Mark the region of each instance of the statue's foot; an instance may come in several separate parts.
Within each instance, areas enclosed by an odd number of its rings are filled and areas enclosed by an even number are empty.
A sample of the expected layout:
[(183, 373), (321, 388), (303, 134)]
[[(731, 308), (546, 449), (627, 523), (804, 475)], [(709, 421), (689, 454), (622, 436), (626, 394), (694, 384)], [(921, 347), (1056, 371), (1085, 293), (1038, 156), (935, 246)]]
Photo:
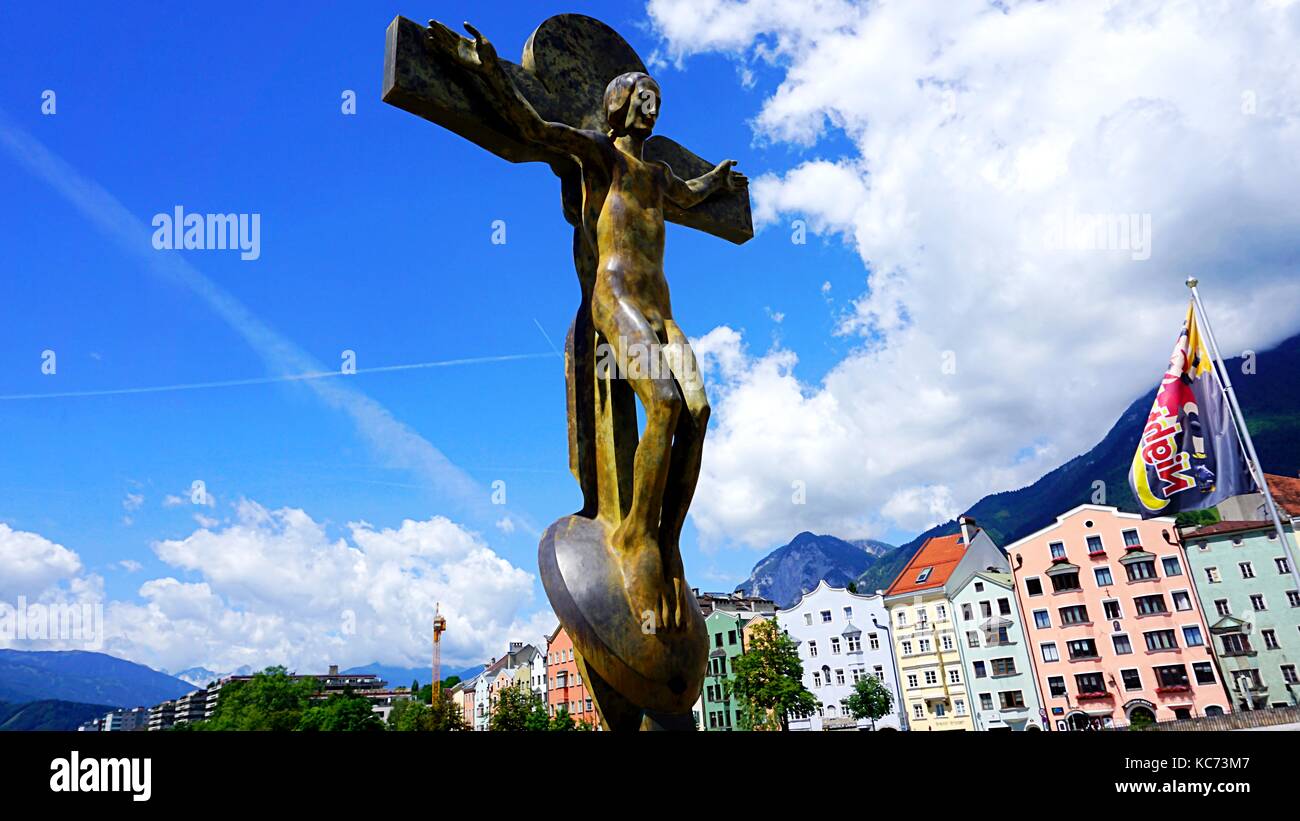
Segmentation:
[(683, 581), (680, 574), (675, 578), (667, 578), (658, 542), (642, 529), (629, 526), (626, 521), (611, 534), (610, 542), (622, 572), (626, 592), (633, 611), (641, 622), (655, 631), (679, 629), (685, 622), (685, 615), (681, 610), (684, 599)]

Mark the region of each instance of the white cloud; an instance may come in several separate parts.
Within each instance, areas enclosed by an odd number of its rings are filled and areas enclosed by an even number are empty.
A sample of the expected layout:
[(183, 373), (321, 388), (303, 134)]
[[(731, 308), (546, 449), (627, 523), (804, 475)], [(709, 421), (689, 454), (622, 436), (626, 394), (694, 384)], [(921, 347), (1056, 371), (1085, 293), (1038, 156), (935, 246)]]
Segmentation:
[(144, 504), (145, 498), (142, 494), (128, 492), (123, 500), (122, 505), (127, 512), (138, 510)]
[[(371, 662), (418, 666), (428, 661), (431, 616), (437, 603), (450, 626), (443, 640), (444, 661), (454, 666), (475, 664), (502, 653), (511, 640), (532, 641), (555, 626), (554, 616), (533, 599), (534, 576), (496, 554), (480, 536), (441, 516), (422, 521), (405, 520), (397, 528), (378, 528), (362, 521), (348, 524), (342, 536), (330, 536), (325, 525), (298, 508), (271, 510), (249, 500), (239, 500), (232, 521), (217, 529), (199, 529), (182, 538), (155, 543), (155, 555), (174, 570), (173, 575), (145, 580), (138, 589), (138, 599), (106, 601), (100, 578), (80, 576), (81, 564), (75, 553), (34, 533), (17, 532), (0, 523), (0, 564), (8, 571), (0, 581), (0, 592), (8, 599), (102, 602), (106, 615), (104, 651), (166, 670), (198, 665), (220, 670), (283, 664), (295, 669), (314, 670), (335, 662), (346, 666)], [(124, 560), (118, 564), (132, 573), (142, 569), (139, 562)]]
[[(1300, 327), (1300, 282), (1291, 265), (1300, 247), (1300, 85), (1300, 5), (1292, 4), (1029, 2), (855, 3), (814, 0), (651, 0), (647, 7), (669, 58), (681, 62), (699, 52), (721, 51), (779, 81), (752, 121), (759, 142), (788, 143), (820, 154), (792, 168), (758, 176), (752, 186), (757, 221), (783, 235), (794, 218), (848, 241), (869, 268), (867, 287), (842, 314), (837, 332), (859, 345), (816, 384), (799, 379), (797, 352), (779, 347), (755, 354), (731, 328), (717, 328), (700, 341), (714, 359), (714, 425), (692, 514), (706, 542), (770, 547), (804, 528), (851, 537), (918, 528), (960, 511), (987, 493), (1023, 485), (1099, 440), (1126, 405), (1155, 383), (1186, 307), (1185, 275), (1198, 274), (1225, 352), (1265, 348)], [(1151, 233), (1107, 250), (1090, 250), (1058, 229), (1095, 217), (1115, 221), (1132, 216)], [(795, 504), (793, 482), (806, 483), (806, 504)], [(827, 157), (827, 146), (846, 145), (848, 154)], [(822, 143), (834, 131), (848, 140)]]
[(185, 504), (185, 500), (178, 495), (170, 494), (165, 495), (162, 503), (164, 507), (176, 507)]
[(137, 561), (129, 559), (125, 559), (118, 562), (120, 567), (130, 573), (138, 572), (143, 569), (143, 565)]

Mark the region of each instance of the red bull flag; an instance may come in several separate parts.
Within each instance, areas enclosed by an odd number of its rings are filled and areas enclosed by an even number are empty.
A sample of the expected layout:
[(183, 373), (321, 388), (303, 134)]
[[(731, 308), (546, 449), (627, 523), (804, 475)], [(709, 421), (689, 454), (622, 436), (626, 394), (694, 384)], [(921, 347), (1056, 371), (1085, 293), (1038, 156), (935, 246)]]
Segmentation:
[(1256, 485), (1245, 460), (1229, 406), (1198, 329), (1193, 305), (1189, 305), (1187, 316), (1149, 414), (1130, 469), (1129, 482), (1144, 519), (1211, 507), (1230, 497), (1255, 491)]

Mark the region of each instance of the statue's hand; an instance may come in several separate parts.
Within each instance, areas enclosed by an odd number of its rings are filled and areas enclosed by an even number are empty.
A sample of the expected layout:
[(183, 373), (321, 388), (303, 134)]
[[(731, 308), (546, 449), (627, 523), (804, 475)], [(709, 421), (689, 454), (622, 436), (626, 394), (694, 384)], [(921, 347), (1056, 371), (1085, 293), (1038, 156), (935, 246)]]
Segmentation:
[(742, 191), (747, 192), (748, 180), (744, 174), (734, 170), (737, 161), (728, 159), (718, 164), (712, 172), (722, 188), (729, 191)]
[(473, 36), (473, 41), (463, 37), (436, 20), (431, 19), (426, 30), (426, 39), (430, 46), (450, 55), (467, 68), (478, 70), (495, 64), (498, 58), (494, 46), (467, 22), (463, 24), (466, 30)]

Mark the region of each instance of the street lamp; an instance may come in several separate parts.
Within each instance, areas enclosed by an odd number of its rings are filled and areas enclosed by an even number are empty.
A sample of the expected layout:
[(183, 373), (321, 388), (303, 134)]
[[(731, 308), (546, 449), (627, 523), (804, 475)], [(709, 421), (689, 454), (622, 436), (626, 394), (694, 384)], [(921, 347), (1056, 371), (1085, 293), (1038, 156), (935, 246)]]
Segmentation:
[(873, 613), (872, 620), (874, 626), (885, 633), (888, 641), (889, 654), (895, 675), (895, 687), (897, 695), (898, 711), (900, 730), (905, 731), (909, 729), (906, 717), (906, 712), (902, 696), (902, 681), (894, 649), (890, 628), (880, 623)]

